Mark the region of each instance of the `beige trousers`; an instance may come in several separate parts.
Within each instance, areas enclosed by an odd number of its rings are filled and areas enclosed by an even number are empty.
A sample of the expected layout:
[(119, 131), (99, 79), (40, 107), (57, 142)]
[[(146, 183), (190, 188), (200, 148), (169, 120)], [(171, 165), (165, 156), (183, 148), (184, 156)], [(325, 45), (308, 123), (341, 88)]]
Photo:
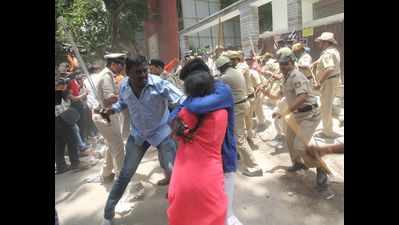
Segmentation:
[(124, 155), (124, 146), (121, 133), (120, 116), (119, 114), (115, 114), (110, 116), (111, 122), (110, 124), (101, 117), (101, 115), (93, 113), (93, 121), (95, 125), (100, 133), (105, 139), (109, 149), (106, 150), (105, 159), (102, 169), (101, 174), (104, 177), (110, 176), (114, 169), (115, 176), (118, 176), (121, 170), (123, 165)]
[(250, 107), (250, 105), (248, 101), (245, 102), (240, 104), (235, 105), (234, 108), (235, 123), (234, 132), (236, 137), (237, 145), (237, 150), (241, 156), (241, 160), (246, 168), (253, 168), (258, 167), (258, 165), (247, 142), (246, 135), (245, 123), (245, 119), (246, 115), (248, 115)]
[[(275, 118), (274, 121), (274, 125), (278, 135), (285, 135), (287, 132), (287, 127), (286, 123), (283, 118)], [(284, 96), (283, 98), (277, 101), (276, 106), (276, 112), (280, 113), (281, 114), (287, 110), (288, 106), (288, 104)]]
[(257, 118), (258, 123), (256, 124), (265, 124), (266, 122), (266, 121), (263, 109), (264, 94), (262, 93), (258, 93), (255, 98), (254, 103), (254, 108), (255, 114)]
[(320, 90), (320, 95), (321, 93), (320, 99), (321, 107), (320, 105), (321, 118), (323, 125), (323, 133), (327, 135), (328, 136), (332, 136), (333, 134), (333, 122), (332, 117), (333, 101), (335, 97), (339, 80), (339, 77), (334, 78), (325, 80)]
[(247, 133), (247, 137), (250, 138), (254, 138), (253, 124), (253, 120), (252, 116), (254, 112), (255, 103), (255, 99), (253, 98), (249, 100), (248, 101), (250, 106), (249, 109), (248, 113), (245, 114), (245, 125)]
[(317, 113), (309, 112), (312, 114), (310, 118), (302, 119), (297, 119), (293, 116), (291, 116), (290, 120), (295, 120), (299, 127), (299, 130), (301, 134), (302, 138), (295, 133), (288, 125), (287, 128), (287, 132), (286, 136), (287, 144), (292, 162), (293, 163), (303, 163), (309, 168), (317, 167), (316, 168), (320, 167), (319, 162), (315, 159), (308, 156), (305, 151), (306, 149), (305, 142), (307, 145), (310, 141), (317, 127), (320, 122), (320, 115), (317, 111)]

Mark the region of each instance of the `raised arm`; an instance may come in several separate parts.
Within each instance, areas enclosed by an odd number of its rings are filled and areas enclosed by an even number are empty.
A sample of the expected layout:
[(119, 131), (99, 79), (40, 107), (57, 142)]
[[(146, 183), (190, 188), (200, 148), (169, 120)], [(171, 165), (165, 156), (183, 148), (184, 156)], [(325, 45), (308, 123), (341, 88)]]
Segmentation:
[(220, 109), (231, 107), (234, 105), (232, 93), (230, 88), (225, 84), (221, 81), (215, 81), (215, 89), (213, 94), (202, 97), (197, 97), (193, 98), (189, 97), (184, 101), (183, 105), (190, 111), (198, 114), (202, 114)]

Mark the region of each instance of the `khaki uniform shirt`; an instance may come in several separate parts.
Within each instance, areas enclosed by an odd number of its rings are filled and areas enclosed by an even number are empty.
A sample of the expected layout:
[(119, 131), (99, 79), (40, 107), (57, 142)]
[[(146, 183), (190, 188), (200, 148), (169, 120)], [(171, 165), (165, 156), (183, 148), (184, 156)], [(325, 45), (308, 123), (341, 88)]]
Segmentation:
[(265, 67), (264, 65), (263, 70), (272, 72), (273, 73), (278, 73), (279, 71), (279, 65), (276, 61), (275, 59), (270, 59), (265, 63)]
[[(282, 88), (283, 94), (286, 98), (289, 106), (292, 106), (297, 96), (304, 93), (308, 94), (308, 97), (303, 104), (304, 105), (299, 106), (299, 108), (303, 108), (307, 105), (312, 105), (317, 104), (317, 100), (316, 98), (312, 93), (311, 84), (309, 80), (304, 76), (304, 74), (299, 71), (295, 69), (289, 73), (289, 74), (287, 78), (283, 80)], [(296, 112), (293, 114), (301, 114), (303, 113)]]
[(335, 70), (334, 71), (330, 76), (330, 77), (335, 76), (340, 74), (340, 55), (338, 51), (335, 47), (329, 47), (322, 52), (320, 57), (316, 72), (318, 80), (319, 78), (318, 74), (322, 71), (331, 68)]
[(255, 85), (253, 83), (251, 79), (251, 76), (249, 68), (246, 64), (247, 63), (239, 63), (236, 67), (237, 70), (244, 76), (246, 84), (247, 89), (247, 93), (248, 95), (253, 94), (255, 89)]
[(258, 73), (259, 72), (253, 69), (250, 69), (250, 75), (251, 75), (250, 77), (252, 82), (254, 86), (256, 86), (262, 83), (263, 80), (264, 82), (263, 76), (262, 76)]
[(104, 100), (109, 98), (113, 95), (118, 95), (117, 88), (113, 78), (114, 76), (113, 72), (106, 67), (98, 74), (98, 78), (96, 86), (97, 95), (99, 99), (102, 106), (104, 106)]
[(245, 99), (248, 97), (246, 83), (244, 76), (241, 75), (240, 72), (233, 68), (228, 68), (227, 71), (226, 70), (224, 74), (222, 74), (221, 78), (224, 82), (230, 86), (234, 100), (235, 103)]
[[(269, 71), (276, 74), (276, 73), (280, 73), (279, 65), (277, 61), (276, 60), (271, 58), (265, 63), (264, 70)], [(267, 89), (270, 89), (270, 93), (271, 95), (276, 97), (280, 95), (279, 94), (281, 89), (281, 80), (273, 80), (270, 84)]]
[[(312, 75), (309, 67), (312, 63), (312, 57), (307, 53), (303, 53), (299, 58), (297, 62), (297, 64), (299, 71), (301, 71), (307, 78), (312, 77)], [(299, 68), (301, 67), (308, 67), (306, 68)]]

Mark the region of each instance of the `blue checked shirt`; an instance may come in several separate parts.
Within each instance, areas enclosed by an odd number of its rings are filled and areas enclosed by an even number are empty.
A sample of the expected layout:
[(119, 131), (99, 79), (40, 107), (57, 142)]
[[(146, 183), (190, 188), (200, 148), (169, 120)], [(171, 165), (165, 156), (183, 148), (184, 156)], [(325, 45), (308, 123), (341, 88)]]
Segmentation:
[(171, 134), (171, 129), (167, 123), (168, 122), (169, 112), (168, 107), (169, 103), (174, 104), (180, 104), (185, 100), (183, 93), (169, 82), (155, 75), (149, 74), (147, 83), (140, 94), (139, 98), (136, 97), (128, 83), (129, 78), (125, 78), (121, 83), (118, 103), (113, 104), (112, 109), (116, 112), (120, 112), (127, 107), (130, 115), (132, 126), (131, 134), (134, 138), (136, 144), (141, 145), (146, 141), (152, 145), (157, 146), (167, 137)]

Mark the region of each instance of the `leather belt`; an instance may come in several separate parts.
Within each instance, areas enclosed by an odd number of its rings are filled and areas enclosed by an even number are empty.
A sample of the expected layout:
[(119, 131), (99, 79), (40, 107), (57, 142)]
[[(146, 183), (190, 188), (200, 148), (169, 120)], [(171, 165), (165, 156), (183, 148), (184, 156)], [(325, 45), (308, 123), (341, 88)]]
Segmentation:
[(314, 105), (307, 105), (302, 108), (297, 109), (297, 112), (306, 112), (310, 111), (314, 108), (316, 108), (319, 106), (316, 104), (312, 104)]
[(339, 76), (339, 74), (338, 74), (331, 76), (327, 78), (327, 80), (330, 79), (334, 78)]
[(255, 98), (255, 94), (253, 93), (249, 95), (248, 95), (247, 99), (250, 99)]
[(243, 103), (247, 101), (249, 99), (247, 98), (244, 99), (239, 101), (233, 104), (235, 104), (235, 105)]

